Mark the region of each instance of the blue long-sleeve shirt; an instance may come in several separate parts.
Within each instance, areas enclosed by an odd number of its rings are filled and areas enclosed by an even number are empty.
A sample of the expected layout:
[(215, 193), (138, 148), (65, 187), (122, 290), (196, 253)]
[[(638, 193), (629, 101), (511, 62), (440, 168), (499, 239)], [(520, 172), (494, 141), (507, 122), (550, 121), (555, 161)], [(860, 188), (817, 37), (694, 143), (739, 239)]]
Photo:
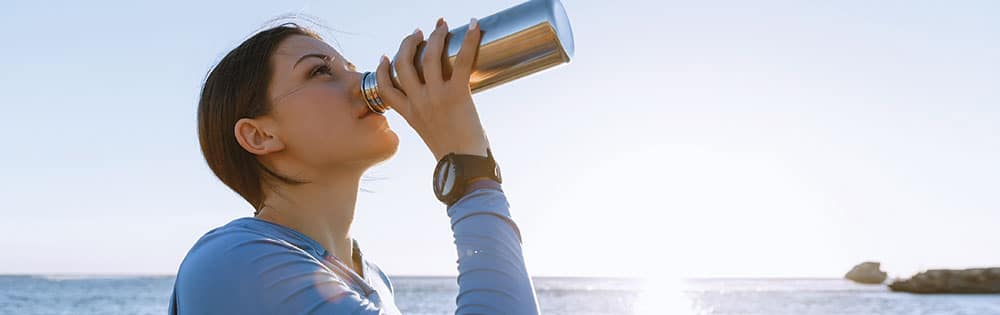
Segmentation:
[[(293, 229), (251, 217), (244, 217), (209, 231), (196, 242), (183, 261), (177, 274), (169, 307), (170, 314), (400, 314), (393, 298), (393, 286), (389, 277), (375, 264), (365, 258), (355, 238), (353, 258), (362, 268), (360, 275), (343, 263), (313, 239)], [(458, 277), (457, 314), (538, 314), (538, 308), (533, 285), (525, 267), (519, 230), (510, 215), (508, 202), (499, 184), (491, 180), (480, 180), (475, 182), (468, 193), (447, 209), (458, 255)]]

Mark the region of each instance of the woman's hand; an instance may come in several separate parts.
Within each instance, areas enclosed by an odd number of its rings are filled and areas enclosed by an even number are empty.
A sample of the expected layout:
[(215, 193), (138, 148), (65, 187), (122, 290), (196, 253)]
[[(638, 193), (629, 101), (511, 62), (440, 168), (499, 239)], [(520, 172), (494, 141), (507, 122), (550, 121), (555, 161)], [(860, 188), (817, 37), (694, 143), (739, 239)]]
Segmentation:
[(489, 144), (471, 96), (470, 77), (481, 38), (481, 32), (475, 19), (471, 21), (454, 65), (450, 78), (445, 78), (442, 64), (444, 49), (445, 37), (449, 32), (447, 24), (442, 17), (437, 22), (437, 27), (431, 34), (426, 44), (421, 62), (423, 75), (422, 79), (413, 62), (418, 46), (423, 40), (423, 33), (418, 29), (403, 40), (395, 57), (394, 66), (400, 86), (393, 86), (389, 71), (390, 63), (387, 56), (383, 56), (377, 69), (376, 76), (380, 95), (389, 106), (397, 111), (420, 136), (438, 161), (448, 153), (485, 155)]

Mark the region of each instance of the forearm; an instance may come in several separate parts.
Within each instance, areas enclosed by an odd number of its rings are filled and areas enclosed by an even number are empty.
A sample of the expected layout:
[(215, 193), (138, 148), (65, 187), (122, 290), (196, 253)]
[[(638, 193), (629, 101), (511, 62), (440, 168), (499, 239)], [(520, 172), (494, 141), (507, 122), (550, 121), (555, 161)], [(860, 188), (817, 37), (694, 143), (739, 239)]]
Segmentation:
[(507, 313), (512, 314), (538, 314), (538, 307), (532, 281), (526, 269), (522, 251), (520, 234), (517, 226), (511, 218), (506, 197), (496, 182), (488, 181), (485, 188), (477, 189), (470, 192), (448, 209), (458, 255), (458, 277), (459, 291), (456, 314), (478, 313), (483, 314)]

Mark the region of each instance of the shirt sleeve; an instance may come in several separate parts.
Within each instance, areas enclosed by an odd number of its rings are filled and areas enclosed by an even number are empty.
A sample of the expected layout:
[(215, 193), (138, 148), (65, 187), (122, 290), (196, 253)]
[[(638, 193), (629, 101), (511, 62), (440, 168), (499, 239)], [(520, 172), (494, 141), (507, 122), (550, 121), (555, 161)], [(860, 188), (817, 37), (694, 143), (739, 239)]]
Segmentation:
[(381, 310), (367, 299), (356, 292), (319, 261), (291, 244), (279, 240), (269, 239), (248, 232), (244, 233), (227, 233), (196, 247), (184, 262), (176, 280), (174, 294), (170, 309), (184, 315), (189, 314), (382, 314)]
[(510, 215), (508, 202), (499, 184), (492, 180), (477, 180), (474, 185), (470, 185), (471, 191), (456, 202), (447, 211), (450, 218), (458, 256), (458, 279), (459, 291), (456, 301), (457, 306), (456, 314), (539, 314), (536, 297), (532, 281), (526, 269), (522, 251), (520, 231)]

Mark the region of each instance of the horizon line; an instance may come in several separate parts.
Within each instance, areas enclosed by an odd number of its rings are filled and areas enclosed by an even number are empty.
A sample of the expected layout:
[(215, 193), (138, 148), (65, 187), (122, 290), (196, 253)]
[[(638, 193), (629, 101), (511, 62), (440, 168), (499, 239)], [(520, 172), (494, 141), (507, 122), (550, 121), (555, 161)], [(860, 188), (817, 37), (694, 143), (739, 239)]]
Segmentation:
[[(0, 277), (21, 276), (59, 277), (82, 278), (115, 278), (138, 277), (176, 277), (176, 273), (83, 273), (61, 272), (55, 272), (51, 273), (0, 273)], [(820, 280), (843, 279), (843, 277), (827, 276), (779, 276), (745, 275), (712, 276), (697, 275), (688, 277), (682, 276), (675, 279), (688, 280), (701, 280), (724, 279), (735, 280), (739, 279), (748, 280), (758, 279), (779, 280)], [(573, 279), (620, 279), (643, 280), (648, 278), (641, 276), (615, 275), (531, 275), (531, 278), (550, 278)], [(458, 274), (386, 274), (391, 278), (457, 278)]]

